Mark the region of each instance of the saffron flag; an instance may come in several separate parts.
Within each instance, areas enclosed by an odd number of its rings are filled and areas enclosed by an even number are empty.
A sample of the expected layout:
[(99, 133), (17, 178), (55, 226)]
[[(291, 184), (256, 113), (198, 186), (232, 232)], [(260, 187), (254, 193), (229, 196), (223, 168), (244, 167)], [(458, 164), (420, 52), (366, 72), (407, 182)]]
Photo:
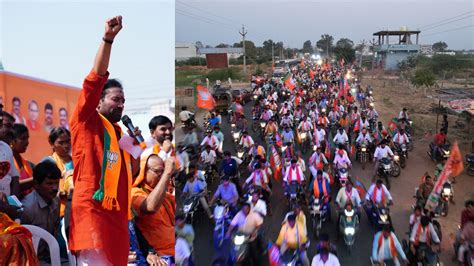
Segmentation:
[(442, 189), (444, 184), (448, 179), (450, 177), (458, 175), (462, 172), (464, 168), (460, 151), (456, 141), (452, 146), (450, 156), (444, 166), (443, 170), (439, 176), (437, 181), (426, 203), (425, 208), (431, 211), (435, 209), (438, 205), (439, 200)]
[(195, 89), (196, 93), (197, 99), (196, 103), (197, 107), (208, 110), (211, 110), (215, 108), (215, 101), (212, 95), (207, 88), (204, 87), (200, 85), (197, 85)]
[(279, 180), (280, 179), (281, 165), (281, 159), (279, 154), (277, 150), (274, 145), (270, 145), (268, 155), (270, 158), (269, 157), (270, 166), (271, 166), (274, 173), (275, 173), (274, 176), (275, 180)]
[(315, 77), (315, 72), (311, 69), (310, 70), (310, 76), (313, 81)]

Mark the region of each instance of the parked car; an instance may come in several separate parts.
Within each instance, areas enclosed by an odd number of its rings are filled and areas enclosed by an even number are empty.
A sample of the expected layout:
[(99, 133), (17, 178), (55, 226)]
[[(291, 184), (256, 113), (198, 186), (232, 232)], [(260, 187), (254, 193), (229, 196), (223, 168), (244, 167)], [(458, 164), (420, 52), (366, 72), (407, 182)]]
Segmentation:
[(214, 91), (213, 96), (215, 100), (216, 104), (215, 110), (219, 113), (226, 113), (229, 108), (230, 108), (232, 103), (233, 97), (230, 91), (226, 88), (218, 87), (219, 88), (214, 88)]

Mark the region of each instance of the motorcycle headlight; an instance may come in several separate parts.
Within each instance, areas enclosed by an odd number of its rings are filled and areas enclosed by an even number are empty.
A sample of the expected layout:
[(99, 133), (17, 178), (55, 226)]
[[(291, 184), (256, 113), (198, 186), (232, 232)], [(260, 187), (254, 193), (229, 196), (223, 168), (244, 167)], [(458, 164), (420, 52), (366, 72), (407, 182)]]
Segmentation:
[(409, 121), (409, 122), (410, 127), (413, 123), (413, 121)]
[(260, 122), (260, 125), (263, 129), (265, 126), (265, 122)]
[(354, 209), (350, 210), (350, 211), (346, 209), (344, 211), (345, 216), (348, 217), (352, 217), (354, 214)]
[(380, 216), (380, 220), (383, 222), (387, 222), (388, 218), (387, 214), (381, 214)]
[(205, 172), (207, 171), (203, 170), (201, 171), (202, 175), (205, 175), (207, 173)]
[(321, 110), (322, 113), (325, 113), (327, 111), (325, 110), (327, 109), (323, 108)]
[(234, 244), (234, 245), (239, 246), (243, 244), (245, 240), (245, 236), (241, 235), (236, 235), (233, 240)]
[(361, 150), (362, 152), (366, 152), (367, 148), (366, 147), (362, 147)]
[(243, 151), (241, 151), (237, 152), (237, 154), (238, 158), (242, 158), (244, 153)]
[(444, 151), (445, 156), (446, 155), (449, 155), (451, 153), (449, 152), (451, 151), (448, 150)]
[(395, 155), (394, 158), (395, 161), (399, 161), (399, 155)]
[(285, 96), (286, 94), (286, 92), (282, 92), (282, 95)]
[(451, 189), (449, 188), (443, 188), (443, 194), (446, 195), (450, 195), (451, 193)]
[(374, 107), (374, 103), (372, 101), (369, 105), (372, 107)]
[(233, 133), (233, 137), (236, 139), (240, 138), (239, 137), (239, 133), (238, 132), (234, 132), (236, 133)]
[(317, 146), (315, 144), (313, 147), (313, 151), (316, 151), (317, 150)]
[(285, 145), (283, 146), (282, 147), (282, 151), (285, 151), (287, 148), (287, 146)]
[(347, 235), (354, 235), (355, 233), (355, 228), (353, 227), (348, 227), (344, 229), (344, 233)]
[(257, 95), (253, 95), (253, 97), (255, 100), (259, 97)]
[(186, 205), (183, 206), (183, 211), (186, 213), (190, 211), (192, 204), (191, 202), (190, 204)]
[(235, 128), (236, 126), (235, 122), (234, 124), (233, 122), (231, 125), (231, 128)]
[(301, 139), (305, 139), (306, 137), (307, 132), (306, 134), (306, 132), (302, 132), (301, 135)]

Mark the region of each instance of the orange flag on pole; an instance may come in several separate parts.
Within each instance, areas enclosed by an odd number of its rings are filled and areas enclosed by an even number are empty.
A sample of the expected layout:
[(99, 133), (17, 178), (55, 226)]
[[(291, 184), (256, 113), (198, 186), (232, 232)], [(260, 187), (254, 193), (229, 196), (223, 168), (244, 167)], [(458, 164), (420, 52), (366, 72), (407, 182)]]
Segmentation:
[(215, 101), (212, 95), (207, 88), (204, 87), (200, 85), (197, 85), (195, 91), (196, 89), (196, 94), (197, 98), (196, 103), (197, 107), (204, 109), (211, 110), (215, 108)]

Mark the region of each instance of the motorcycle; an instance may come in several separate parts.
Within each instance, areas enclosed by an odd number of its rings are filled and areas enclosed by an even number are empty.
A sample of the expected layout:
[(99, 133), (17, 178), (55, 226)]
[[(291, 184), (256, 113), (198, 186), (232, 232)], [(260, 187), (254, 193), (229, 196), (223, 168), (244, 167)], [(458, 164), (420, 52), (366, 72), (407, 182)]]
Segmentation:
[(229, 206), (227, 203), (223, 203), (222, 201), (218, 201), (213, 213), (214, 217), (215, 224), (214, 228), (213, 239), (214, 248), (218, 250), (221, 246), (224, 240), (227, 229), (231, 221)]
[(300, 133), (301, 149), (303, 154), (306, 153), (309, 148), (310, 142), (308, 134), (308, 132), (303, 131), (301, 132)]
[(404, 143), (400, 145), (396, 145), (396, 152), (399, 157), (399, 163), (401, 168), (405, 168), (406, 164), (406, 160), (408, 157), (407, 149), (407, 145)]
[(298, 181), (292, 181), (288, 186), (287, 198), (289, 203), (289, 206), (290, 210), (293, 210), (295, 205), (298, 203), (299, 197), (300, 197), (302, 193), (302, 189), (300, 185), (296, 182)]
[(388, 225), (392, 226), (391, 219), (389, 211), (389, 208), (384, 206), (378, 206), (372, 201), (370, 201), (370, 206), (364, 206), (369, 221), (378, 231), (382, 229), (384, 225)]
[(318, 238), (322, 227), (322, 224), (329, 218), (328, 215), (329, 203), (325, 202), (326, 198), (323, 194), (323, 196), (319, 198), (316, 198), (312, 197), (312, 199), (310, 203), (310, 215), (312, 216), (313, 228), (315, 232), (315, 236)]
[(250, 237), (243, 233), (239, 232), (235, 234), (234, 234), (232, 238), (232, 247), (231, 251), (230, 260), (232, 263), (229, 265), (233, 265), (241, 263), (247, 258), (248, 254), (249, 241)]
[(185, 129), (189, 129), (189, 130), (194, 128), (198, 125), (197, 124), (195, 120), (195, 116), (193, 113), (188, 119), (188, 120), (183, 123), (182, 124), (182, 128)]
[(189, 197), (183, 201), (183, 210), (185, 218), (185, 222), (186, 220), (189, 224), (193, 224), (194, 220), (194, 216), (200, 204), (199, 197), (200, 199), (200, 195), (198, 194)]
[(282, 254), (281, 255), (279, 260), (279, 264), (283, 266), (290, 266), (303, 265), (303, 262), (301, 256), (301, 250), (299, 249), (293, 249), (289, 248)]
[(212, 165), (208, 163), (206, 163), (203, 168), (202, 173), (203, 174), (205, 178), (205, 182), (208, 184), (212, 184), (213, 182), (214, 176), (214, 172), (215, 172)]
[[(389, 179), (389, 177), (398, 177), (400, 174), (400, 167), (397, 163), (392, 163), (390, 159), (388, 158), (382, 158), (380, 161), (380, 165), (378, 169), (378, 176), (381, 178), (385, 179), (387, 189), (390, 189), (391, 187)], [(397, 155), (396, 156), (395, 154), (394, 159), (396, 162), (399, 158), (399, 156)]]
[(368, 149), (368, 144), (365, 140), (359, 147), (358, 155), (359, 161), (360, 161), (362, 165), (362, 169), (365, 169), (366, 163), (367, 163), (369, 154)]
[[(450, 155), (450, 149), (449, 151), (450, 146), (447, 144), (446, 144), (436, 148), (436, 153), (434, 157), (436, 162), (440, 162), (444, 161), (448, 159)], [(429, 147), (429, 151), (427, 153), (430, 158), (434, 158), (432, 156), (432, 152), (434, 148), (434, 143), (430, 143)]]
[(348, 169), (346, 168), (338, 168), (336, 171), (336, 179), (340, 187), (345, 187), (347, 182), (349, 179), (348, 173)]
[(439, 203), (438, 207), (439, 211), (438, 211), (441, 216), (445, 217), (448, 215), (448, 211), (449, 201), (453, 202), (453, 191), (452, 186), (450, 182), (445, 182), (441, 191), (441, 195), (439, 199)]
[(250, 150), (247, 148), (245, 148), (240, 145), (239, 145), (237, 149), (237, 157), (243, 162), (239, 165), (242, 166), (247, 166), (250, 161), (250, 157), (248, 151)]
[(467, 165), (466, 170), (467, 174), (471, 176), (474, 176), (474, 155), (470, 154), (468, 155), (466, 155), (466, 161)]
[(260, 124), (260, 136), (262, 139), (262, 140), (264, 139), (265, 131), (267, 124), (268, 123), (264, 121), (260, 121), (259, 126)]
[(252, 128), (253, 132), (257, 132), (257, 131), (259, 127), (259, 119), (258, 115), (255, 115), (255, 113), (252, 117)]
[(346, 205), (342, 213), (340, 223), (340, 231), (341, 233), (344, 237), (344, 241), (348, 249), (349, 253), (350, 253), (353, 245), (355, 241), (355, 236), (359, 228), (359, 218), (357, 214), (356, 215), (356, 210), (349, 204), (347, 205)]

